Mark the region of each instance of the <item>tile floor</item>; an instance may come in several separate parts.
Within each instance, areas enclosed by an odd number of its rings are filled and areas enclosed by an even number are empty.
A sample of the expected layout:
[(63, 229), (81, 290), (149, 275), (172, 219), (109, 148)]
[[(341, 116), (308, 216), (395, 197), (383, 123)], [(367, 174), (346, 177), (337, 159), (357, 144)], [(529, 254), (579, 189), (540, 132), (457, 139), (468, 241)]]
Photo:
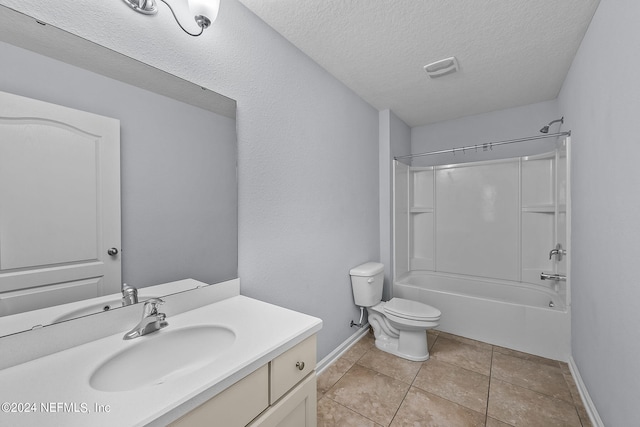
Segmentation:
[(561, 426), (592, 427), (567, 364), (460, 337), (442, 332), (429, 331), (428, 340), (431, 357), (427, 362), (412, 362), (378, 350), (370, 333), (359, 341), (318, 377), (318, 427), (441, 426), (447, 427), (468, 426), (506, 427), (511, 426), (533, 426), (540, 427)]

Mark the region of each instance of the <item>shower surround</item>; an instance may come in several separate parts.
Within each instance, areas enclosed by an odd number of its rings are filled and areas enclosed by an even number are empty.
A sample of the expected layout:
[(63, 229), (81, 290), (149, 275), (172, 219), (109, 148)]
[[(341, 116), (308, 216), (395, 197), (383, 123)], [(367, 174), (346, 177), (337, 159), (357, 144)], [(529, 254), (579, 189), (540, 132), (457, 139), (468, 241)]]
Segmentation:
[[(557, 150), (533, 156), (425, 167), (409, 166), (396, 161), (394, 165), (394, 274), (393, 295), (426, 303), (442, 310), (440, 330), (551, 358), (566, 361), (570, 354), (570, 307), (569, 256), (568, 150), (569, 138), (559, 142)], [(567, 280), (543, 280), (540, 273), (556, 274)], [(562, 256), (552, 251), (560, 244)]]

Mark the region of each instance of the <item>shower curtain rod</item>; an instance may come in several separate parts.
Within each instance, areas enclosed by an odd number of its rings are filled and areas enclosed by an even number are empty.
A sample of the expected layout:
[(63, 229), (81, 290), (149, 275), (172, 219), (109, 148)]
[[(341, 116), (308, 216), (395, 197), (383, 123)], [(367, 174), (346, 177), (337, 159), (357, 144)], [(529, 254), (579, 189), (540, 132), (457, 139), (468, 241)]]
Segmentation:
[(395, 160), (406, 159), (410, 159), (416, 157), (420, 157), (448, 153), (455, 153), (457, 151), (462, 151), (463, 153), (468, 150), (473, 150), (477, 151), (478, 148), (482, 148), (484, 152), (496, 146), (510, 144), (535, 140), (554, 137), (565, 136), (570, 136), (572, 131), (570, 131), (556, 133), (522, 138), (502, 141), (478, 144), (476, 145), (462, 147), (422, 153), (399, 156), (394, 157)]

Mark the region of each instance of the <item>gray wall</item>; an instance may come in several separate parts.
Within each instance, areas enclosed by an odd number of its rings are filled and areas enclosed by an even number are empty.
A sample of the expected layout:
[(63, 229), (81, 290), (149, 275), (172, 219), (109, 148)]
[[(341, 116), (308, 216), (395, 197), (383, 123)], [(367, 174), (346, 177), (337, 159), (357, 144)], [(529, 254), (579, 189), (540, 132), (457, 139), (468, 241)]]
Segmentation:
[[(558, 110), (557, 101), (553, 100), (446, 121), (424, 126), (411, 128), (411, 141), (412, 153), (418, 153), (455, 148), (498, 141), (508, 140), (530, 136), (543, 135), (538, 131), (550, 121), (560, 118), (563, 114)], [(460, 152), (417, 158), (413, 162), (413, 166), (423, 166), (441, 164), (461, 163), (471, 161), (513, 157), (542, 152), (546, 150), (553, 150), (555, 138), (501, 146), (485, 152), (480, 148), (477, 153), (473, 151)], [(550, 127), (550, 133), (568, 129), (566, 125), (562, 126), (558, 123)]]
[(160, 14), (150, 18), (133, 12), (120, 1), (86, 3), (81, 13), (75, 8), (76, 2), (53, 0), (0, 0), (4, 4), (235, 99), (238, 103), (237, 121), (239, 160), (239, 273), (244, 294), (319, 317), (325, 322), (319, 337), (319, 358), (324, 357), (353, 333), (348, 323), (360, 314), (353, 302), (348, 271), (359, 263), (379, 259), (378, 112), (331, 76), (235, 0), (222, 0), (218, 19), (201, 38), (193, 38), (182, 33), (163, 4), (159, 4)]
[(411, 128), (399, 118), (390, 110), (379, 111), (379, 149), (380, 173), (379, 177), (380, 183), (380, 260), (385, 266), (384, 292), (383, 299), (388, 300), (392, 295), (393, 265), (392, 249), (393, 209), (393, 167), (392, 162), (394, 157), (409, 154), (411, 150)]
[(640, 399), (640, 311), (638, 305), (640, 298), (640, 264), (637, 259), (640, 254), (640, 175), (637, 162), (640, 157), (640, 86), (638, 75), (640, 68), (640, 3), (636, 0), (602, 0), (583, 41), (560, 93), (559, 104), (565, 115), (567, 128), (573, 129), (573, 182), (572, 333), (573, 358), (606, 427), (624, 427), (638, 424), (637, 406)]
[(236, 133), (234, 120), (128, 85), (8, 44), (0, 42), (0, 56), (3, 66), (0, 75), (0, 90), (102, 115), (120, 120), (121, 143), (122, 280), (138, 288), (190, 277), (207, 282), (218, 282), (237, 277), (237, 216)]

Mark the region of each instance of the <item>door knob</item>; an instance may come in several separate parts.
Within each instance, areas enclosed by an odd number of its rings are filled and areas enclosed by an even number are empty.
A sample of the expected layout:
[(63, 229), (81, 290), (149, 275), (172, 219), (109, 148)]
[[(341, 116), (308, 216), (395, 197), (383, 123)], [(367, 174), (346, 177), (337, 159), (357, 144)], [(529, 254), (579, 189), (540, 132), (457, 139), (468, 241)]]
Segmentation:
[(117, 248), (110, 248), (109, 250), (108, 248), (107, 254), (110, 256), (116, 256), (118, 253), (119, 252)]

